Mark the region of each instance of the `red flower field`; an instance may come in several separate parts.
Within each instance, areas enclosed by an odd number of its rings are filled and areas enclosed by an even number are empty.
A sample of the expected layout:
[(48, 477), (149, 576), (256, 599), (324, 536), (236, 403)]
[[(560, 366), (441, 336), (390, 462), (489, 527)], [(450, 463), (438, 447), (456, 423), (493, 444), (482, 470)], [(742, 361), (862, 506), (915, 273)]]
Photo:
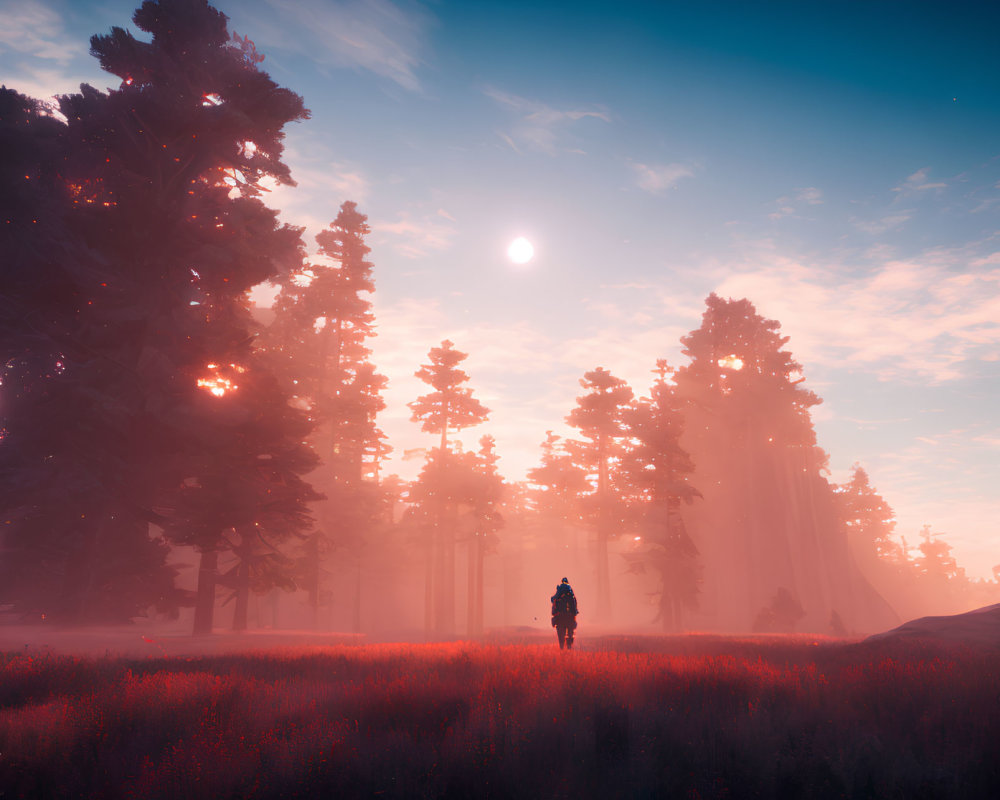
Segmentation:
[(994, 758), (1000, 739), (1000, 654), (991, 648), (911, 642), (848, 643), (799, 637), (752, 638), (691, 637), (619, 637), (585, 641), (571, 653), (536, 639), (488, 643), (382, 644), (281, 648), (236, 655), (157, 658), (93, 658), (15, 653), (0, 655), (0, 797), (40, 798), (578, 797), (1000, 797), (1000, 763)]

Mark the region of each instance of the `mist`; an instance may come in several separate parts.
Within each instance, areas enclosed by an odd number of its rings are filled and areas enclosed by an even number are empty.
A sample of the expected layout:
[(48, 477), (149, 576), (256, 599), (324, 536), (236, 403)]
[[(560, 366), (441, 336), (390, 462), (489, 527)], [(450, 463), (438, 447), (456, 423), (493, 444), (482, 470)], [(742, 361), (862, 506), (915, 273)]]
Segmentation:
[(996, 8), (944, 13), (885, 5), (608, 3), (245, 1), (220, 10), (205, 0), (32, 1), (0, 8), (0, 533), (0, 796), (26, 798), (510, 797), (527, 793), (555, 797), (1000, 797), (996, 762), (1000, 589), (997, 520), (998, 209), (1000, 94)]

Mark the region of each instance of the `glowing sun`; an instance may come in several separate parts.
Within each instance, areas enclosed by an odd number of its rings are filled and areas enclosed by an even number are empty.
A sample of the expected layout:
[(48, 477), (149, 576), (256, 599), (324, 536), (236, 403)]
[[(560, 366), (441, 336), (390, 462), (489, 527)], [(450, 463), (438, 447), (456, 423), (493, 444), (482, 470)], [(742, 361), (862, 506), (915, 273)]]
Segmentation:
[(507, 250), (508, 256), (513, 263), (518, 264), (524, 264), (531, 260), (534, 254), (534, 247), (525, 237), (518, 237), (510, 243)]

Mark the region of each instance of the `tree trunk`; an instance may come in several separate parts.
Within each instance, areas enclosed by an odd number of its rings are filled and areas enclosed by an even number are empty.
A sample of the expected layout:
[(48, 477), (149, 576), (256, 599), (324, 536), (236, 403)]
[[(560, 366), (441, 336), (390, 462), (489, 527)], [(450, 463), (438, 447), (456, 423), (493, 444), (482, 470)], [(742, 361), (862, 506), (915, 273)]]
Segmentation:
[(434, 632), (440, 635), (448, 635), (453, 633), (454, 623), (454, 537), (450, 509), (445, 507), (442, 511), (435, 529), (436, 537), (435, 563)]
[(246, 560), (241, 560), (237, 567), (236, 578), (236, 595), (233, 622), (233, 632), (243, 632), (247, 630), (250, 587), (250, 566)]
[(354, 591), (353, 624), (353, 631), (356, 635), (361, 633), (361, 614), (362, 592), (362, 563), (360, 555), (357, 558)]
[(482, 635), (483, 631), (483, 548), (482, 544), (483, 534), (479, 532), (474, 532), (468, 542), (468, 551), (467, 555), (468, 565), (467, 630), (470, 637)]
[(425, 555), (425, 593), (424, 626), (425, 638), (429, 637), (433, 629), (435, 617), (434, 610), (435, 586), (434, 578), (436, 570), (435, 559), (435, 548), (438, 526), (435, 522), (428, 527), (426, 534)]
[(467, 619), (467, 636), (471, 637), (475, 636), (475, 563), (474, 546), (476, 533), (473, 533), (469, 539), (467, 545), (467, 611), (466, 615)]
[(201, 552), (199, 568), (193, 631), (193, 635), (207, 635), (212, 633), (218, 560), (218, 550), (209, 550)]
[(482, 636), (484, 629), (484, 570), (485, 548), (484, 536), (480, 535), (476, 539), (476, 596), (475, 615), (476, 633)]
[(611, 599), (608, 556), (608, 542), (610, 534), (610, 523), (608, 489), (608, 469), (605, 438), (602, 433), (598, 442), (598, 513), (597, 536), (597, 593), (596, 616), (599, 620), (608, 621), (611, 615)]
[(54, 617), (61, 623), (67, 623), (71, 625), (82, 625), (87, 621), (92, 597), (97, 560), (99, 531), (103, 524), (93, 514), (81, 523), (80, 545), (68, 554), (62, 585), (61, 595), (56, 604)]
[(457, 509), (451, 504), (447, 504), (444, 516), (445, 523), (442, 532), (441, 577), (439, 589), (439, 597), (440, 603), (438, 632), (445, 635), (452, 635), (455, 631), (455, 584), (456, 574), (455, 561), (456, 551), (455, 520)]
[(307, 603), (312, 613), (312, 626), (314, 630), (319, 629), (320, 583), (319, 540), (319, 532), (312, 534), (307, 542), (306, 551), (309, 557), (306, 579)]

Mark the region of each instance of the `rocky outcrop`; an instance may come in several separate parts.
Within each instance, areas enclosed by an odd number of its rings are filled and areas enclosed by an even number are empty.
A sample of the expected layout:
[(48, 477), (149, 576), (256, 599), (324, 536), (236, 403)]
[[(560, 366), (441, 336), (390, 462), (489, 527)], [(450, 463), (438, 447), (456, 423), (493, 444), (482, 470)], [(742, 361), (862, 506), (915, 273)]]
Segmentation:
[(960, 614), (945, 616), (928, 616), (909, 621), (893, 629), (868, 637), (865, 641), (880, 641), (896, 639), (931, 639), (966, 642), (980, 644), (1000, 644), (1000, 604), (995, 604)]

